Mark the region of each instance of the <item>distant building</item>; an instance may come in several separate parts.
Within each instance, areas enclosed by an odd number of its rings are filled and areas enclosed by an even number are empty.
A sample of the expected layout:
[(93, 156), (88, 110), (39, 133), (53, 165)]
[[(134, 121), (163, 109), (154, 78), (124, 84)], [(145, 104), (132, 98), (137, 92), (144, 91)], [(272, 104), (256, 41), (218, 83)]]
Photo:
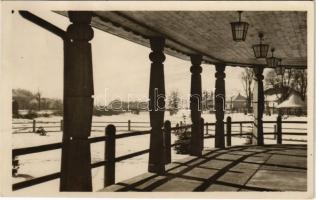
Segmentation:
[(297, 93), (293, 92), (291, 92), (287, 99), (286, 99), (278, 105), (277, 104), (277, 108), (281, 111), (281, 113), (289, 115), (298, 115), (296, 116), (306, 115), (307, 113), (307, 106), (306, 102), (302, 100), (302, 99)]
[(232, 112), (246, 112), (247, 110), (247, 98), (243, 96), (239, 93), (237, 94), (239, 95), (235, 95), (227, 99), (226, 100), (226, 110), (230, 110)]

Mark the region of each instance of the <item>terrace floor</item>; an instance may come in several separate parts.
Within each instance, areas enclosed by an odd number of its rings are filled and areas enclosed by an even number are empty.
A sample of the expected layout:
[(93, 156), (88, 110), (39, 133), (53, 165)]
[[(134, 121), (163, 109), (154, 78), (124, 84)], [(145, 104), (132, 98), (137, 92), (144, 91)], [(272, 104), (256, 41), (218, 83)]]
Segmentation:
[(204, 151), (202, 157), (196, 157), (190, 156), (182, 160), (174, 162), (166, 166), (166, 173), (163, 175), (158, 175), (151, 173), (146, 173), (105, 188), (100, 192), (127, 191), (222, 191), (307, 191), (307, 145), (290, 145), (241, 146), (236, 146), (224, 149), (213, 149)]

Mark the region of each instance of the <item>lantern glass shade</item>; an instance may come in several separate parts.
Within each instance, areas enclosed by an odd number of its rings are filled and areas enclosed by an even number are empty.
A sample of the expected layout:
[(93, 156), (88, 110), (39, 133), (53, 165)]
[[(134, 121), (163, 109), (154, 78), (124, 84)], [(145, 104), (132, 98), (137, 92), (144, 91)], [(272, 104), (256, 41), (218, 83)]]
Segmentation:
[(243, 22), (239, 21), (240, 22), (231, 22), (231, 26), (232, 32), (233, 40), (238, 42), (241, 41), (245, 41), (249, 25), (247, 22)]
[(268, 66), (268, 67), (275, 68), (276, 68), (280, 65), (281, 59), (277, 58), (272, 56), (273, 57), (266, 58), (266, 62)]
[(258, 58), (266, 58), (267, 56), (268, 51), (269, 49), (269, 45), (260, 43), (261, 44), (257, 44), (252, 46), (254, 53), (255, 57)]

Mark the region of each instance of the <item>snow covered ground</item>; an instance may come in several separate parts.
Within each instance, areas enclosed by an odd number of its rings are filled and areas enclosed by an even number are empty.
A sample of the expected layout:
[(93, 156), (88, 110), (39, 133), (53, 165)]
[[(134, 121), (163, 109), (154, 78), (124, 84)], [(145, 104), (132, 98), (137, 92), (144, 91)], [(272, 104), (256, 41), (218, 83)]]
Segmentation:
[[(61, 150), (54, 150), (40, 153), (19, 156), (20, 167), (18, 171), (19, 176), (12, 179), (14, 184), (29, 178), (42, 176), (60, 171), (60, 166)], [(13, 138), (12, 149), (40, 145), (52, 143), (61, 142), (62, 134), (59, 128), (61, 117), (50, 117), (48, 118), (36, 118), (37, 126), (55, 126), (45, 130), (54, 130), (57, 132), (50, 132), (45, 136), (41, 136), (32, 132), (32, 124), (24, 125), (15, 123), (13, 127), (20, 127), (24, 126), (29, 128), (13, 129), (29, 133), (16, 133), (12, 135)], [(119, 181), (130, 178), (147, 171), (148, 159), (148, 154), (143, 155), (122, 161), (116, 164), (116, 181)], [(119, 139), (116, 142), (116, 156), (124, 155), (149, 148), (149, 135), (138, 136)], [(93, 117), (93, 122), (112, 122), (116, 121), (123, 122), (130, 120), (133, 122), (149, 122), (149, 113), (142, 112), (138, 115), (134, 115), (129, 113), (111, 116)], [(104, 142), (91, 144), (91, 153), (92, 163), (104, 160)], [(180, 121), (185, 121), (190, 125), (190, 114), (188, 110), (184, 110), (175, 115), (170, 116), (167, 111), (165, 115), (165, 120), (170, 120), (173, 126)], [(36, 190), (47, 189), (51, 191), (58, 191), (59, 179), (55, 180), (20, 190), (18, 192), (32, 191), (35, 187)], [(100, 190), (103, 186), (103, 166), (92, 170), (93, 182), (93, 190)], [(306, 132), (306, 124), (283, 124), (284, 131), (289, 132)], [(99, 127), (93, 127), (91, 137), (100, 136), (104, 135), (104, 127), (109, 123), (93, 123), (93, 126), (101, 126)], [(233, 121), (252, 121), (252, 116), (239, 113), (228, 114), (225, 116), (231, 116)], [(215, 114), (203, 113), (202, 116), (206, 122), (212, 123), (215, 122)], [(232, 145), (241, 145), (245, 143), (245, 138), (237, 137), (232, 137)], [(214, 138), (204, 140), (205, 148), (214, 148)], [(274, 124), (264, 124), (264, 132), (274, 132)], [(265, 144), (275, 144), (276, 140), (273, 139), (273, 135), (269, 135), (265, 137)], [(172, 161), (186, 157), (188, 155), (182, 155), (176, 154), (172, 149)], [(306, 136), (283, 136), (284, 139), (301, 139), (306, 140)], [(232, 133), (239, 133), (240, 129), (239, 124), (232, 124)], [(306, 121), (306, 117), (290, 117), (285, 120)], [(252, 128), (250, 123), (243, 128), (243, 132), (251, 132)], [(264, 116), (264, 120), (276, 120), (276, 115)], [(145, 130), (149, 130), (149, 124), (141, 124), (144, 128), (131, 128), (134, 130), (138, 129)], [(209, 134), (214, 134), (215, 126), (209, 126)], [(118, 134), (126, 132), (126, 127), (118, 128)], [(24, 122), (30, 120), (14, 119), (14, 123)], [(41, 122), (57, 122), (54, 124), (38, 123)], [(176, 136), (172, 135), (172, 143), (176, 140)], [(284, 141), (284, 143), (296, 143), (298, 142)], [(121, 127), (122, 124), (113, 124)], [(292, 128), (299, 128), (299, 131)]]

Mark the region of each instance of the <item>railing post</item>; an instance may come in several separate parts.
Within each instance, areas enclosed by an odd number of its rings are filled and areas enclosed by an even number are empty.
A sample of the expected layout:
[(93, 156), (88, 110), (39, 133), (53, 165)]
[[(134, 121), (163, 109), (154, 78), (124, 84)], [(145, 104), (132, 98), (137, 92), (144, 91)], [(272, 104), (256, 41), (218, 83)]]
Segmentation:
[(278, 115), (277, 120), (277, 144), (282, 144), (282, 119), (281, 115)]
[(166, 120), (164, 124), (164, 138), (165, 154), (165, 164), (171, 163), (171, 122), (168, 120)]
[(243, 127), (242, 122), (240, 122), (240, 137), (242, 137), (242, 135)]
[(33, 119), (33, 131), (35, 134), (36, 130), (36, 120)]
[(206, 135), (208, 135), (208, 130), (209, 132), (208, 127), (208, 123), (204, 124), (206, 125)]
[(105, 146), (105, 158), (106, 164), (104, 168), (104, 187), (106, 187), (115, 183), (115, 148), (116, 144), (115, 137), (116, 129), (114, 125), (111, 124), (107, 126), (105, 130), (106, 139)]
[(231, 118), (232, 117), (228, 116), (226, 122), (227, 122), (226, 127), (226, 138), (227, 146), (231, 146)]
[(277, 125), (274, 125), (274, 140), (278, 139), (277, 138)]
[(131, 131), (131, 120), (128, 120), (128, 131)]
[(204, 147), (204, 120), (201, 116), (200, 122), (201, 130), (201, 139), (200, 143), (201, 141), (200, 148), (201, 146), (201, 151), (203, 151)]
[(63, 131), (63, 120), (60, 120), (60, 131)]

